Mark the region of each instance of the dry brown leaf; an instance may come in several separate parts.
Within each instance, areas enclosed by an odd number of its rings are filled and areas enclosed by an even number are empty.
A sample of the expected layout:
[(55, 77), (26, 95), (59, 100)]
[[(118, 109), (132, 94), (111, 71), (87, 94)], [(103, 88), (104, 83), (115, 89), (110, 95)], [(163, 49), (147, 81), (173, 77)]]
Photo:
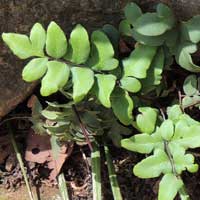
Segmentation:
[(64, 143), (61, 147), (60, 153), (59, 154), (56, 160), (53, 157), (53, 153), (51, 149), (50, 138), (50, 136), (46, 135), (41, 135), (37, 134), (31, 129), (28, 135), (27, 140), (27, 146), (25, 154), (25, 159), (28, 161), (34, 162), (42, 164), (43, 163), (47, 163), (48, 169), (52, 170), (49, 176), (50, 181), (51, 180), (55, 180), (67, 158), (70, 156), (73, 149), (73, 143)]

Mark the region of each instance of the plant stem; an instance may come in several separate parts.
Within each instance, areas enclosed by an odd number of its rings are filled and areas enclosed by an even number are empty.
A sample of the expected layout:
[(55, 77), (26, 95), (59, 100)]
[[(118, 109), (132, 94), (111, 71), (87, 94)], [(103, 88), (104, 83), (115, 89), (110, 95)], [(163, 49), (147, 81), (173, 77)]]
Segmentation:
[(69, 200), (69, 197), (67, 188), (65, 179), (63, 171), (60, 175), (59, 173), (58, 180), (58, 184), (60, 192), (62, 199), (63, 200)]
[(75, 113), (79, 123), (81, 129), (85, 137), (87, 143), (91, 151), (93, 151), (93, 149), (92, 145), (88, 136), (88, 132), (85, 126), (82, 122), (78, 112), (75, 105), (72, 105), (72, 107)]
[(100, 200), (102, 199), (101, 184), (101, 167), (100, 152), (98, 144), (94, 144), (93, 146), (93, 150), (91, 154), (91, 162), (92, 174), (92, 178), (93, 194), (93, 200)]
[(15, 140), (14, 137), (13, 131), (10, 124), (8, 123), (7, 125), (9, 134), (11, 141), (12, 144), (16, 155), (18, 161), (23, 175), (26, 186), (28, 191), (29, 197), (32, 200), (34, 200), (34, 198), (33, 194), (31, 190), (30, 184), (29, 184), (27, 176), (25, 171), (23, 162), (22, 157), (19, 151)]
[(109, 149), (106, 144), (105, 142), (104, 144), (104, 148), (107, 164), (108, 169), (109, 177), (110, 182), (113, 195), (114, 199), (115, 200), (121, 200), (123, 199), (121, 193), (117, 178), (117, 175), (116, 175), (113, 163), (111, 157), (109, 150)]
[[(179, 175), (178, 174), (175, 168), (175, 166), (173, 158), (169, 148), (168, 143), (167, 141), (164, 141), (165, 152), (166, 152), (169, 159), (172, 167), (172, 171), (173, 173), (177, 178), (182, 180), (181, 176)], [(181, 182), (183, 182), (183, 186), (179, 189), (179, 193), (181, 200), (190, 200), (190, 198), (187, 192), (183, 181)]]

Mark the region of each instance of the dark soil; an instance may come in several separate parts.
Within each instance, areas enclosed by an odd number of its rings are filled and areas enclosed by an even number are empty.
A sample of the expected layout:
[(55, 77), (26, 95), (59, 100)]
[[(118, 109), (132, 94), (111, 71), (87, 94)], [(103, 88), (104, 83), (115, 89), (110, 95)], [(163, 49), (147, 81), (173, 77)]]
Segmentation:
[[(157, 197), (159, 179), (151, 179), (145, 180), (135, 177), (132, 172), (132, 169), (134, 165), (144, 157), (138, 154), (129, 152), (123, 149), (119, 149), (111, 145), (110, 148), (119, 183), (124, 200), (155, 200)], [(90, 152), (88, 146), (79, 146), (77, 145), (69, 158), (64, 164), (63, 169), (71, 198), (72, 200), (92, 200), (92, 190), (90, 164)], [(0, 165), (0, 200), (27, 200), (28, 198), (26, 189), (19, 166), (17, 163), (13, 150), (11, 149), (8, 156), (6, 157), (5, 162)], [(28, 162), (24, 162), (27, 169), (27, 173), (32, 186), (32, 190), (37, 192), (41, 200), (55, 200), (59, 199), (59, 192), (55, 183), (50, 182), (48, 179), (48, 173), (49, 173), (44, 164), (37, 164)], [(184, 173), (183, 178), (192, 200), (199, 200), (200, 192), (200, 172), (194, 174)], [(26, 134), (30, 125), (28, 121), (24, 120), (17, 121), (15, 120), (11, 122), (15, 128), (15, 137), (22, 154), (24, 156)], [(113, 200), (111, 191), (104, 157), (102, 155), (102, 166), (103, 190), (104, 200)], [(10, 143), (6, 128), (2, 124), (0, 131), (0, 140), (1, 142), (3, 137), (7, 143), (4, 142), (3, 148)], [(196, 162), (200, 165), (200, 158), (199, 149), (194, 152), (196, 158)], [(9, 159), (12, 165), (9, 169)], [(9, 158), (14, 156), (13, 161)], [(0, 143), (1, 149), (2, 147), (2, 143)]]

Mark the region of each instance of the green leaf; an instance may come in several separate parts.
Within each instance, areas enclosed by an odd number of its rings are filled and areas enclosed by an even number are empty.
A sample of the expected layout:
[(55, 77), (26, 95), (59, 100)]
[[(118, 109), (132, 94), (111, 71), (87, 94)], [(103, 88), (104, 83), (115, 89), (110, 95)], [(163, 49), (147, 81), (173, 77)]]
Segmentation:
[(174, 126), (172, 120), (168, 119), (166, 120), (161, 124), (160, 129), (161, 134), (163, 139), (165, 140), (169, 140), (173, 137), (174, 131)]
[(159, 187), (158, 200), (173, 200), (176, 196), (176, 195), (181, 187), (183, 186), (183, 183), (181, 179), (179, 179), (174, 175), (170, 173), (171, 174), (165, 174), (162, 179), (159, 185)]
[(91, 36), (91, 41), (93, 44), (92, 49), (92, 53), (91, 58), (88, 62), (88, 65), (92, 67), (95, 70), (111, 70), (117, 68), (118, 64), (118, 60), (114, 58), (113, 59), (114, 54), (114, 50), (112, 45), (110, 41), (103, 31), (94, 31)]
[(132, 31), (132, 35), (135, 40), (142, 44), (152, 46), (159, 46), (163, 44), (166, 38), (167, 31), (166, 34), (161, 35), (157, 36), (147, 36), (140, 34), (136, 31), (133, 29), (134, 30), (130, 30)]
[(137, 125), (141, 132), (147, 133), (149, 134), (153, 132), (155, 128), (157, 117), (157, 110), (150, 107), (141, 107), (138, 109), (142, 114), (137, 115), (136, 120)]
[(178, 174), (179, 174), (183, 173), (181, 172), (187, 169), (189, 172), (193, 173), (197, 171), (198, 169), (198, 165), (196, 164), (194, 164), (194, 156), (191, 154), (185, 154), (185, 149), (180, 146), (179, 144), (175, 143), (170, 143), (169, 145), (170, 151), (172, 154), (175, 165), (175, 169)]
[(169, 28), (168, 30), (172, 28), (175, 24), (175, 18), (173, 13), (171, 9), (166, 5), (162, 3), (159, 3), (157, 6), (156, 10), (157, 12), (158, 17), (163, 20), (162, 21), (162, 22), (167, 24)]
[(123, 200), (120, 189), (115, 170), (115, 165), (114, 167), (113, 161), (111, 156), (110, 151), (107, 145), (105, 143), (104, 145), (104, 149), (107, 165), (109, 178), (111, 187), (114, 200)]
[(145, 153), (151, 153), (156, 146), (160, 145), (163, 141), (161, 137), (158, 137), (158, 133), (157, 135), (150, 135), (145, 133), (143, 134), (137, 134), (127, 139), (125, 139), (121, 140), (121, 145), (122, 147), (127, 149), (131, 151), (147, 154)]
[(143, 80), (142, 81), (142, 90), (145, 92), (152, 91), (150, 90), (154, 89), (154, 86), (159, 85), (162, 78), (161, 73), (162, 75), (164, 64), (164, 52), (162, 48), (160, 48), (156, 54), (152, 62), (150, 67), (147, 72), (147, 77)]
[(194, 43), (198, 43), (200, 40), (200, 16), (198, 15), (196, 16), (195, 16), (191, 19), (183, 24), (184, 27), (185, 25), (186, 29), (186, 38), (184, 39), (187, 39)]
[(28, 81), (26, 82), (31, 82), (39, 79), (44, 75), (47, 69), (47, 66), (48, 58), (44, 57), (45, 58), (36, 58), (31, 60), (24, 68), (22, 74), (23, 80)]
[(131, 55), (127, 58), (123, 60), (124, 72), (124, 77), (131, 76), (142, 79), (146, 77), (147, 76), (147, 72), (156, 53), (157, 48), (144, 45), (139, 45), (132, 51)]
[(122, 123), (125, 125), (129, 125), (132, 123), (133, 117), (132, 115), (133, 105), (134, 107), (133, 102), (131, 98), (128, 94), (128, 93), (123, 90), (119, 88), (116, 88), (113, 92), (111, 96), (111, 104), (113, 111), (116, 116), (120, 121)]
[(48, 27), (47, 32), (46, 46), (46, 50), (48, 55), (53, 57), (56, 58), (60, 58), (64, 56), (67, 50), (67, 40), (65, 34), (62, 30), (55, 22), (51, 22)]
[(191, 148), (195, 148), (200, 147), (200, 125), (193, 125), (189, 127), (184, 126), (186, 127), (181, 131), (183, 131), (181, 137), (179, 138), (176, 137), (176, 140), (174, 137), (173, 142), (176, 142), (174, 143), (178, 144), (186, 149)]
[(138, 18), (134, 24), (134, 29), (140, 34), (148, 36), (158, 36), (163, 34), (168, 30), (169, 30), (173, 27), (174, 23), (171, 18), (160, 17), (155, 13), (146, 13), (142, 15), (142, 16)]
[(87, 68), (75, 67), (74, 66), (71, 70), (72, 72), (73, 90), (73, 98), (76, 103), (81, 101), (87, 94), (92, 87), (94, 83), (94, 75), (93, 71)]
[(32, 46), (32, 47), (34, 50), (34, 51), (38, 52), (38, 55), (44, 56), (44, 48), (46, 41), (46, 32), (43, 27), (40, 23), (35, 23), (31, 30), (30, 35), (30, 39)]
[(118, 51), (118, 48), (120, 36), (119, 31), (113, 26), (109, 24), (105, 24), (102, 29), (105, 34), (107, 35), (113, 46), (115, 50), (115, 55)]
[(191, 96), (197, 93), (198, 93), (197, 84), (197, 79), (196, 75), (191, 75), (187, 76), (184, 82), (183, 87), (184, 93), (189, 96)]
[(176, 54), (175, 57), (178, 64), (185, 69), (192, 72), (200, 72), (200, 67), (193, 63), (193, 62), (192, 58), (190, 54), (195, 53), (197, 50), (197, 45), (193, 43), (188, 42), (184, 42), (186, 43), (183, 43), (179, 46)]
[(133, 77), (124, 77), (120, 80), (121, 88), (122, 88), (128, 91), (129, 92), (137, 93), (141, 88), (142, 86), (139, 80)]
[(70, 71), (68, 66), (64, 63), (56, 61), (51, 61), (47, 63), (48, 69), (46, 74), (43, 78), (41, 84), (41, 89), (40, 91), (42, 96), (48, 96), (56, 92), (64, 86), (67, 82), (69, 77)]
[(119, 25), (119, 32), (123, 35), (127, 36), (131, 36), (132, 34), (131, 26), (127, 20), (122, 20)]
[(134, 24), (138, 18), (142, 15), (142, 12), (139, 6), (136, 4), (132, 2), (130, 3), (128, 3), (125, 8), (125, 10), (124, 8), (125, 16), (127, 20), (130, 24), (134, 25)]
[(11, 33), (3, 33), (2, 36), (3, 41), (4, 41), (15, 55), (21, 59), (26, 59), (35, 55), (33, 51), (31, 43), (29, 39), (26, 35)]
[(88, 34), (86, 30), (82, 25), (78, 24), (73, 30), (71, 33), (69, 43), (70, 44), (69, 47), (67, 54), (65, 57), (68, 61), (69, 60), (74, 63), (78, 64), (85, 63), (89, 56), (90, 50), (90, 44)]
[(93, 150), (91, 154), (91, 162), (92, 178), (92, 189), (94, 197), (95, 200), (101, 200), (102, 198), (102, 189), (101, 172), (101, 157), (100, 153), (99, 146), (94, 144), (93, 146)]
[(180, 117), (183, 113), (179, 105), (174, 105), (172, 106), (167, 108), (167, 114), (169, 119), (171, 119), (175, 124), (180, 118)]
[(95, 75), (97, 79), (98, 89), (98, 93), (97, 95), (99, 100), (105, 107), (109, 108), (111, 107), (110, 96), (115, 86), (116, 78), (114, 75), (98, 74)]
[(156, 149), (154, 153), (154, 155), (148, 157), (142, 160), (142, 161), (135, 165), (133, 171), (135, 175), (141, 178), (154, 178), (160, 176), (161, 173), (170, 173), (172, 170), (172, 168), (169, 160), (167, 154), (163, 151), (165, 150), (157, 149)]

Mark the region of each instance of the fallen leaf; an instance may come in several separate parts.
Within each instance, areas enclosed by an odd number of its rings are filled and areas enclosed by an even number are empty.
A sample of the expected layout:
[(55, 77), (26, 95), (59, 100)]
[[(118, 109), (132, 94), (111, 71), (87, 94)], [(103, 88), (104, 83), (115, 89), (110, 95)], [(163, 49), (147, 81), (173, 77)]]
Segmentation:
[(28, 135), (26, 144), (27, 144), (25, 155), (25, 160), (32, 162), (43, 164), (43, 163), (47, 163), (48, 168), (51, 170), (49, 177), (50, 180), (55, 180), (67, 158), (71, 155), (73, 148), (73, 143), (71, 142), (67, 142), (62, 144), (60, 151), (56, 159), (54, 159), (52, 149), (51, 151), (50, 136), (48, 135), (40, 135), (36, 133), (31, 129)]

